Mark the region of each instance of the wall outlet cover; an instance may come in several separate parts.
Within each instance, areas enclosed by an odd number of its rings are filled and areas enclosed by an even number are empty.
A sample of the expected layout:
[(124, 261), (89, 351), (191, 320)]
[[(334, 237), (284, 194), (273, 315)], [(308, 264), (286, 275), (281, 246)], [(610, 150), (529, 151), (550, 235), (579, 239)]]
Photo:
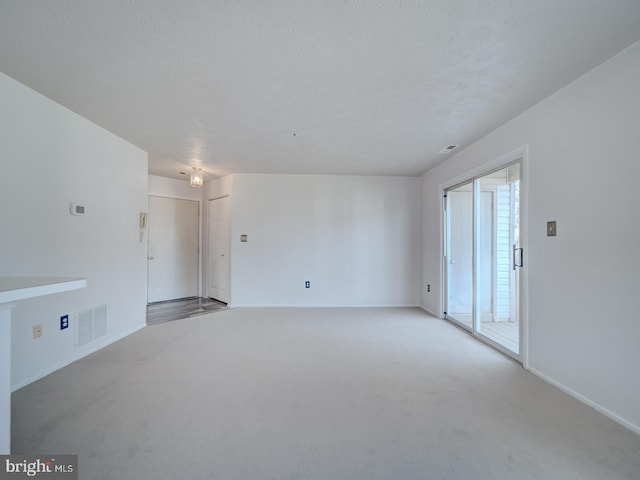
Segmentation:
[(60, 317), (60, 330), (63, 330), (68, 328), (69, 326), (69, 316), (67, 315), (65, 315)]
[(557, 230), (556, 221), (548, 221), (547, 224), (547, 236), (556, 236), (557, 234)]
[(42, 324), (38, 324), (33, 326), (33, 339), (35, 339), (43, 336), (43, 328)]

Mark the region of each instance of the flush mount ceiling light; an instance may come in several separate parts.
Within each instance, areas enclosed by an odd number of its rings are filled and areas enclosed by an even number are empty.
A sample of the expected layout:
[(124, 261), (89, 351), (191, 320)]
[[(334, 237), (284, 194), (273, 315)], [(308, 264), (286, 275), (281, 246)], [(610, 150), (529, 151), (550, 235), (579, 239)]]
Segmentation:
[(197, 188), (202, 187), (204, 183), (203, 178), (203, 174), (201, 170), (201, 168), (195, 167), (193, 167), (193, 172), (191, 173), (190, 184), (192, 187), (196, 187)]
[(452, 144), (447, 146), (441, 150), (440, 149), (439, 154), (445, 154), (450, 152), (459, 146), (457, 145)]

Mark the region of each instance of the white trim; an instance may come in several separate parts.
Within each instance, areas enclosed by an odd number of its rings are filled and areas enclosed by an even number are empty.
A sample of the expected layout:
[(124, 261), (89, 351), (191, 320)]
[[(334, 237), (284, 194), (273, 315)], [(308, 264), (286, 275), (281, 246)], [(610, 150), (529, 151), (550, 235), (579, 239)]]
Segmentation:
[(226, 197), (230, 197), (230, 194), (224, 194), (219, 196), (208, 198), (207, 197), (207, 202), (214, 200), (218, 200)]
[(445, 196), (446, 189), (440, 186), (438, 191), (439, 201), (439, 242), (439, 286), (440, 286), (438, 299), (437, 299), (439, 318), (445, 318), (445, 314), (444, 307), (446, 303), (446, 299), (449, 294), (448, 291), (448, 280), (446, 274), (446, 268), (445, 247), (448, 247), (448, 238), (445, 239), (446, 231), (446, 225), (448, 213), (446, 210), (446, 205)]
[(520, 198), (520, 245), (523, 249), (523, 263), (524, 267), (521, 272), (521, 283), (519, 304), (520, 310), (521, 334), (520, 356), (520, 360), (524, 368), (528, 368), (529, 364), (529, 244), (529, 187), (530, 183), (529, 164), (529, 149), (528, 145), (524, 145), (521, 149), (521, 175)]
[[(203, 254), (202, 250), (203, 246), (202, 244), (203, 212), (202, 199), (197, 199), (171, 194), (155, 194), (147, 193), (147, 200), (149, 196), (180, 200), (193, 201), (198, 203), (198, 271), (197, 275), (198, 281), (198, 291), (197, 293), (198, 297), (203, 297), (204, 293), (203, 276)], [(149, 255), (149, 239), (148, 228), (147, 231), (147, 258)], [(147, 280), (147, 304), (149, 304), (148, 284)], [(147, 261), (147, 279), (148, 277), (148, 259)], [(148, 201), (147, 201), (147, 214), (149, 210)]]
[(76, 352), (81, 353), (70, 359), (53, 365), (38, 374), (11, 386), (11, 392), (14, 392), (62, 368), (67, 366), (84, 357), (97, 351), (122, 339), (146, 327), (146, 323), (144, 323), (108, 339), (108, 342), (98, 342), (90, 348), (84, 348)]
[(147, 196), (152, 196), (157, 197), (174, 199), (181, 200), (186, 200), (191, 201), (200, 202), (203, 200), (201, 199), (193, 198), (191, 197), (178, 195), (162, 193), (148, 193)]
[(570, 388), (539, 371), (533, 368), (526, 368), (526, 370), (567, 394), (585, 404), (619, 424), (637, 434), (640, 435), (640, 426), (633, 423), (627, 420), (606, 408)]
[(492, 172), (492, 170), (498, 170), (503, 166), (521, 159), (528, 158), (528, 152), (529, 148), (527, 144), (525, 144), (478, 166), (439, 184), (439, 188), (443, 192), (448, 189), (455, 186), (464, 184), (476, 178)]

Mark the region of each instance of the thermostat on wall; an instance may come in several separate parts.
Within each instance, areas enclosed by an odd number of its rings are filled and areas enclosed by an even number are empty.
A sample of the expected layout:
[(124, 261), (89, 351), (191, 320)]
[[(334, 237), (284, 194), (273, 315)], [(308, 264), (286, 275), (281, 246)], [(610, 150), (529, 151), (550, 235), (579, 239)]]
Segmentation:
[(85, 206), (73, 203), (71, 203), (70, 206), (70, 212), (72, 215), (83, 216), (85, 215)]

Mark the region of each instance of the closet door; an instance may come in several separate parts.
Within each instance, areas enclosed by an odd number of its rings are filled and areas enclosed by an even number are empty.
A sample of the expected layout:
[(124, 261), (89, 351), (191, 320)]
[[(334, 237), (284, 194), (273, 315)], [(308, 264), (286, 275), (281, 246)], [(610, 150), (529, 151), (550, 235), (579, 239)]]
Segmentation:
[(209, 200), (209, 225), (208, 240), (209, 244), (208, 265), (208, 296), (225, 303), (229, 303), (230, 297), (230, 218), (229, 214), (230, 208), (230, 198), (228, 196), (220, 198)]

